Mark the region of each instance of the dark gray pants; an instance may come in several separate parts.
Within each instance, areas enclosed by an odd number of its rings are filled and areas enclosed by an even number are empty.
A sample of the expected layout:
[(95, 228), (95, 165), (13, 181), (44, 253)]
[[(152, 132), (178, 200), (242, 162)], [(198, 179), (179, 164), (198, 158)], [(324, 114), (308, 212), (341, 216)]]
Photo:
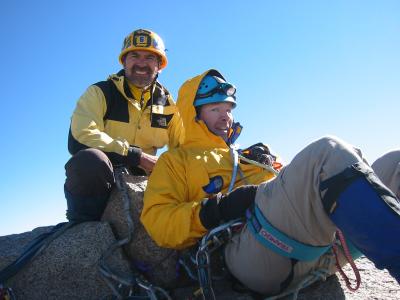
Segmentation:
[(105, 208), (111, 191), (115, 183), (113, 165), (105, 153), (97, 149), (89, 148), (77, 152), (76, 154), (69, 159), (65, 166), (66, 174), (66, 179), (64, 187), (65, 196), (67, 201), (67, 217), (69, 221), (90, 221), (99, 220)]

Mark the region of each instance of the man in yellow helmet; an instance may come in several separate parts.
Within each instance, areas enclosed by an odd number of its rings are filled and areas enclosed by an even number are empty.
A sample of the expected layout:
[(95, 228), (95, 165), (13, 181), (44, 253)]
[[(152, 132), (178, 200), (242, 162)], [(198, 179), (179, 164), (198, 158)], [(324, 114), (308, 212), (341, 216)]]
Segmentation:
[(91, 85), (79, 99), (72, 117), (68, 141), (69, 152), (73, 155), (66, 165), (66, 179), (64, 188), (68, 206), (67, 217), (70, 221), (96, 220), (100, 218), (114, 183), (114, 176), (113, 167), (122, 164), (127, 166), (136, 175), (145, 175), (151, 172), (157, 159), (156, 150), (167, 145), (171, 148), (178, 146), (183, 138), (183, 131), (182, 122), (174, 102), (167, 89), (157, 81), (158, 74), (168, 64), (163, 41), (156, 33), (148, 30), (138, 29), (129, 34), (124, 40), (119, 59), (124, 68), (116, 74), (110, 75), (106, 81), (102, 81)]

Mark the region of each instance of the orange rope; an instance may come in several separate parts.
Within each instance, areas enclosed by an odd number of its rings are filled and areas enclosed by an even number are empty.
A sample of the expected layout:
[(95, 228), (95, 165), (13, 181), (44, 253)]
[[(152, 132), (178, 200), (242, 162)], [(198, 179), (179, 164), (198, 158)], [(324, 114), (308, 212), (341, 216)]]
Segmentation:
[(339, 230), (336, 231), (336, 236), (339, 240), (342, 246), (346, 259), (349, 263), (353, 270), (356, 277), (356, 286), (352, 287), (349, 279), (343, 270), (339, 263), (338, 256), (338, 252), (337, 245), (335, 242), (333, 245), (333, 251), (335, 255), (336, 265), (336, 266), (338, 270), (345, 282), (348, 289), (354, 292), (358, 289), (361, 283), (361, 277), (358, 269), (356, 266), (347, 246), (347, 244), (344, 237), (342, 232)]

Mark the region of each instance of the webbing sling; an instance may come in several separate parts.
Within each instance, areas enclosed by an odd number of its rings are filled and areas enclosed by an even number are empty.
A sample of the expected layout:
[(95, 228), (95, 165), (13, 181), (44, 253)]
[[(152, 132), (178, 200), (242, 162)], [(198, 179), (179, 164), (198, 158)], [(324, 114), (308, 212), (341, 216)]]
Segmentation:
[(247, 210), (246, 215), (248, 227), (250, 231), (259, 242), (264, 246), (283, 256), (301, 261), (313, 261), (317, 259), (330, 249), (332, 245), (322, 246), (312, 246), (297, 241), (278, 230), (273, 225), (269, 223), (257, 205), (255, 203), (254, 207)]
[(29, 262), (35, 257), (39, 255), (51, 242), (62, 234), (68, 229), (78, 224), (78, 222), (63, 222), (56, 225), (48, 232), (43, 233), (33, 239), (26, 247), (22, 254), (14, 261), (0, 271), (0, 283), (5, 283), (8, 279), (12, 277), (22, 269)]
[(228, 192), (230, 192), (233, 190), (236, 179), (237, 174), (238, 170), (238, 162), (239, 164), (238, 154), (237, 150), (231, 147), (230, 150), (231, 155), (233, 162), (232, 177), (229, 185)]

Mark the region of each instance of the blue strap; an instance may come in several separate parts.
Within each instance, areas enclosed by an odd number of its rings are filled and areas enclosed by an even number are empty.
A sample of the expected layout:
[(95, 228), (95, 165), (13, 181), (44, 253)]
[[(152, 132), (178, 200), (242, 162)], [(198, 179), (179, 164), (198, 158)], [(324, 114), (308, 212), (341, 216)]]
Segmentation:
[(231, 192), (233, 190), (236, 179), (238, 168), (238, 153), (236, 149), (230, 148), (230, 151), (233, 161), (232, 177), (231, 180), (228, 190), (228, 192)]
[(322, 246), (313, 246), (304, 244), (293, 239), (281, 232), (270, 224), (260, 210), (257, 205), (254, 205), (254, 212), (248, 209), (246, 213), (248, 227), (250, 231), (261, 244), (266, 247), (283, 256), (301, 261), (313, 261), (317, 259), (330, 249), (332, 245)]

